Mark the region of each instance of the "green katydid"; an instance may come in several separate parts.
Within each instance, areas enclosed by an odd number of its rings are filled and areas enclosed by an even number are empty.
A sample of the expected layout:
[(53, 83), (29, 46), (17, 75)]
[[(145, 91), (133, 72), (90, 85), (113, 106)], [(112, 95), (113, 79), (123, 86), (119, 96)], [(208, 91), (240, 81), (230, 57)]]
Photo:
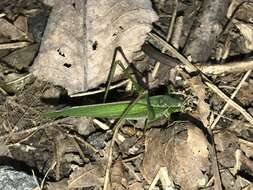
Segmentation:
[[(123, 70), (128, 76), (136, 87), (136, 89), (140, 92), (138, 97), (133, 101), (123, 101), (111, 103), (105, 103), (90, 105), (79, 106), (67, 108), (60, 110), (49, 112), (43, 113), (43, 115), (49, 117), (54, 118), (59, 117), (76, 116), (78, 117), (83, 116), (87, 117), (110, 118), (120, 118), (120, 120), (127, 119), (137, 119), (141, 118), (148, 119), (148, 121), (152, 121), (157, 120), (163, 116), (168, 117), (171, 113), (176, 112), (182, 111), (183, 107), (183, 101), (178, 98), (167, 95), (158, 95), (149, 97), (147, 91), (136, 82), (132, 77), (127, 68), (119, 61), (113, 61), (109, 75), (108, 78), (108, 82), (105, 93), (104, 100), (105, 101), (112, 78), (116, 68), (116, 64), (120, 65)], [(115, 51), (113, 60), (115, 60), (116, 55), (117, 51), (121, 52), (122, 56), (126, 61), (129, 65), (129, 63), (123, 52), (119, 46)]]

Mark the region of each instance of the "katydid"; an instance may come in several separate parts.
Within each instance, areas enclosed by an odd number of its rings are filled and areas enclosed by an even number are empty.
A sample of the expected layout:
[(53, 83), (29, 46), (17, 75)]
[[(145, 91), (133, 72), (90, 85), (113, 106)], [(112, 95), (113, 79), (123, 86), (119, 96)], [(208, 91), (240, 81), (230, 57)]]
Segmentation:
[[(119, 118), (131, 102), (132, 101), (119, 101), (121, 102), (107, 103), (98, 104), (90, 105), (78, 106), (64, 109), (56, 111), (44, 113), (43, 115), (54, 118), (62, 116), (62, 117), (71, 116), (75, 116), (79, 117), (83, 116), (88, 117), (111, 118)], [(166, 95), (159, 95), (155, 96), (150, 96), (150, 103), (155, 115), (155, 117), (151, 120), (156, 120), (163, 116), (169, 116), (173, 112), (178, 112), (182, 110), (183, 104), (182, 100)], [(127, 119), (139, 119), (141, 118), (148, 119), (149, 112), (147, 103), (146, 98), (141, 98), (128, 112), (125, 117)]]
[[(104, 100), (105, 101), (107, 94), (114, 72), (115, 72), (116, 64), (120, 65), (123, 70), (128, 76), (136, 87), (140, 94), (135, 101), (123, 101), (111, 103), (105, 103), (90, 105), (79, 106), (67, 108), (60, 110), (49, 112), (43, 113), (43, 115), (49, 117), (53, 118), (60, 117), (75, 116), (79, 117), (83, 116), (88, 117), (109, 118), (134, 119), (139, 119), (141, 118), (148, 119), (148, 121), (152, 121), (157, 120), (163, 116), (168, 117), (171, 113), (176, 112), (182, 111), (183, 107), (183, 101), (178, 98), (167, 95), (158, 95), (149, 97), (148, 94), (143, 87), (140, 86), (132, 77), (127, 68), (119, 61), (115, 61), (112, 65), (111, 70), (108, 77), (108, 82), (105, 93)], [(115, 59), (117, 51), (120, 51), (123, 57), (129, 65), (129, 63), (121, 48), (116, 48), (113, 61)], [(133, 104), (131, 103), (136, 102)], [(124, 118), (121, 117), (124, 116)]]

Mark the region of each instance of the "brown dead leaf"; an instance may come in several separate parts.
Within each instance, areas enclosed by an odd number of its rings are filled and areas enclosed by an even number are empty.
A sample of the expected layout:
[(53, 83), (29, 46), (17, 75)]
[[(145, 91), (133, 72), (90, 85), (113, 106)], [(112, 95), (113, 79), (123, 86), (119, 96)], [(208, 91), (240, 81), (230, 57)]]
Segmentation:
[(47, 182), (47, 187), (46, 185), (47, 190), (68, 190), (67, 181), (68, 180), (64, 179), (63, 180), (56, 182)]
[(20, 17), (19, 15), (15, 21), (14, 20), (14, 25), (19, 29), (25, 33), (28, 34), (28, 28), (27, 17), (26, 17), (22, 15), (20, 15)]
[(253, 170), (253, 161), (245, 155), (242, 151), (238, 149), (235, 154), (236, 159), (236, 163), (234, 168), (235, 172), (237, 172), (241, 170), (244, 170), (245, 173), (247, 173), (252, 176)]
[(199, 77), (194, 77), (188, 80), (191, 88), (195, 94), (198, 98), (197, 107), (197, 113), (194, 115), (201, 120), (205, 127), (207, 127), (209, 126), (209, 122), (208, 117), (210, 114), (210, 106), (205, 101), (205, 86)]
[(112, 189), (116, 190), (120, 190), (125, 189), (122, 184), (122, 180), (124, 176), (123, 169), (124, 171), (122, 160), (117, 160), (114, 164), (111, 169), (111, 179)]
[(241, 150), (245, 153), (247, 157), (253, 157), (253, 143), (251, 142), (246, 143), (244, 142), (245, 143), (240, 143)]
[(253, 81), (249, 81), (251, 82), (248, 82), (243, 85), (242, 86), (236, 97), (243, 103), (246, 104), (244, 103), (248, 104), (246, 103), (251, 103), (253, 99), (253, 91), (252, 84), (253, 86)]
[(240, 21), (233, 21), (235, 22), (235, 26), (239, 29), (245, 40), (244, 44), (245, 44), (246, 49), (251, 50), (253, 50), (253, 24), (246, 24)]
[(0, 18), (0, 26), (1, 24), (0, 31), (0, 36), (8, 38), (11, 40), (23, 40), (28, 38), (26, 33), (18, 28), (18, 27), (7, 21), (3, 18)]
[(129, 189), (130, 190), (138, 190), (143, 189), (143, 187), (142, 183), (138, 182), (136, 182), (132, 184), (128, 187)]
[[(39, 54), (34, 63), (33, 70), (34, 74), (40, 78), (45, 79), (63, 87), (71, 94), (93, 88), (106, 81), (111, 65), (115, 48), (121, 46), (125, 53), (130, 62), (135, 51), (140, 50), (146, 36), (146, 33), (150, 31), (152, 26), (151, 23), (158, 19), (152, 8), (151, 2), (146, 0), (137, 1), (133, 0), (94, 0), (90, 1), (72, 0), (57, 0), (51, 13), (44, 35), (44, 39), (41, 46)], [(119, 74), (120, 69), (115, 72)], [(120, 55), (119, 59), (123, 60)]]
[(39, 44), (33, 44), (26, 47), (19, 49), (18, 49), (15, 51), (14, 51), (7, 56), (3, 58), (4, 61), (8, 63), (8, 65), (10, 65), (19, 70), (26, 69), (27, 69), (30, 64), (31, 64), (34, 58), (36, 53), (37, 53), (39, 46)]
[(83, 167), (78, 168), (72, 172), (68, 181), (68, 189), (83, 188), (88, 187), (92, 187), (94, 186), (99, 187), (103, 185), (103, 183), (104, 177), (103, 177), (105, 169), (104, 168), (100, 163), (96, 162), (97, 163), (87, 164)]
[(6, 146), (4, 142), (1, 142), (0, 149), (0, 157), (6, 157), (4, 156), (9, 157), (11, 157), (11, 154), (9, 149), (7, 145)]
[(168, 128), (163, 130), (157, 129), (152, 129), (149, 133), (146, 140), (146, 149), (142, 169), (142, 173), (147, 181), (150, 183), (153, 179), (160, 168), (166, 166), (168, 170), (169, 174), (168, 175), (172, 177), (174, 182), (182, 187), (182, 189), (196, 189), (200, 187), (204, 186), (207, 181), (207, 177), (204, 173), (208, 174), (209, 170), (208, 149), (209, 144), (203, 132), (197, 127), (190, 123), (180, 123)]
[(252, 21), (253, 13), (253, 6), (251, 2), (244, 1), (240, 0), (233, 0), (230, 5), (229, 9), (227, 13), (227, 17), (230, 18), (233, 16), (233, 20), (232, 21), (239, 30), (242, 35), (244, 36), (245, 40), (244, 44), (246, 49), (249, 50), (253, 50), (253, 19)]
[(232, 167), (233, 167), (235, 163), (235, 159), (234, 155), (236, 150), (240, 147), (239, 145), (238, 138), (235, 133), (232, 132), (228, 130), (224, 130), (216, 134), (214, 134), (214, 139), (216, 146), (217, 156), (220, 164), (227, 168)]
[[(232, 1), (227, 12), (227, 17), (230, 19), (234, 12), (236, 10), (236, 13), (234, 16), (234, 19), (239, 20), (246, 22), (253, 23), (253, 19), (252, 21), (253, 15), (253, 4), (251, 2), (247, 2), (243, 0), (232, 0)], [(241, 6), (238, 8), (238, 7), (241, 3)], [(245, 3), (242, 4), (242, 2), (243, 2)], [(238, 9), (237, 11), (236, 9)]]

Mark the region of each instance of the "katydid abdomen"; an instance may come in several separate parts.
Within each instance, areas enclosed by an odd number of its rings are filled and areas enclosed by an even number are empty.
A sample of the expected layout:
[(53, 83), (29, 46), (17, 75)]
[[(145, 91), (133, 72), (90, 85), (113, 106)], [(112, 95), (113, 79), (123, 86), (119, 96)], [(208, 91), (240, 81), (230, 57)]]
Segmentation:
[[(62, 117), (72, 116), (79, 117), (87, 117), (110, 118), (119, 118), (129, 105), (132, 101), (119, 101), (121, 102), (107, 103), (90, 105), (80, 106), (73, 107), (55, 111), (43, 113), (44, 116), (53, 118)], [(152, 119), (157, 119), (165, 115), (166, 116), (173, 112), (177, 112), (182, 110), (183, 105), (183, 101), (177, 98), (165, 95), (158, 95), (150, 97), (150, 104), (154, 112), (155, 116), (156, 117)], [(146, 98), (142, 98), (137, 102), (127, 114), (125, 118), (128, 119), (132, 119), (147, 118), (149, 113)]]

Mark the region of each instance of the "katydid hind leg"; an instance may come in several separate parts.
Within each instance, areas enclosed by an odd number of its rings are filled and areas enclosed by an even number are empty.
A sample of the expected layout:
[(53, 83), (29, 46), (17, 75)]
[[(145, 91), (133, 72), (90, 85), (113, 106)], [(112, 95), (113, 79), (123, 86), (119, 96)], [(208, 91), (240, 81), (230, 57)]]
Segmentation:
[(126, 69), (125, 66), (120, 62), (122, 61), (116, 60), (117, 53), (120, 52), (122, 56), (128, 65), (130, 66), (130, 63), (126, 57), (121, 47), (117, 47), (114, 52), (113, 58), (110, 70), (107, 81), (107, 85), (105, 90), (105, 94), (103, 100), (103, 102), (105, 102), (108, 95), (109, 88), (111, 84), (112, 80), (116, 70), (116, 66), (119, 65), (122, 69), (123, 71), (132, 82), (135, 87), (136, 87), (137, 91), (143, 91), (143, 89), (136, 81), (132, 76), (129, 71), (127, 67)]
[(109, 74), (107, 80), (107, 85), (105, 90), (105, 94), (103, 100), (104, 104), (105, 103), (108, 93), (110, 85), (111, 85), (111, 82), (113, 78), (113, 76), (115, 72), (117, 64), (117, 62), (115, 61), (117, 53), (117, 50), (115, 49), (113, 56), (112, 62)]
[[(153, 108), (150, 102), (149, 95), (149, 93), (146, 93), (145, 96), (147, 104), (148, 116), (147, 116), (149, 120), (154, 120), (155, 118), (155, 113)], [(133, 79), (131, 75), (127, 69), (124, 70), (124, 65), (120, 62), (119, 64), (121, 67), (131, 80), (139, 93), (145, 90), (137, 81)], [(123, 50), (121, 47), (118, 47), (118, 51), (119, 51), (126, 62), (131, 69), (130, 65), (131, 65), (128, 59), (127, 59)], [(145, 81), (149, 81), (148, 79)]]

